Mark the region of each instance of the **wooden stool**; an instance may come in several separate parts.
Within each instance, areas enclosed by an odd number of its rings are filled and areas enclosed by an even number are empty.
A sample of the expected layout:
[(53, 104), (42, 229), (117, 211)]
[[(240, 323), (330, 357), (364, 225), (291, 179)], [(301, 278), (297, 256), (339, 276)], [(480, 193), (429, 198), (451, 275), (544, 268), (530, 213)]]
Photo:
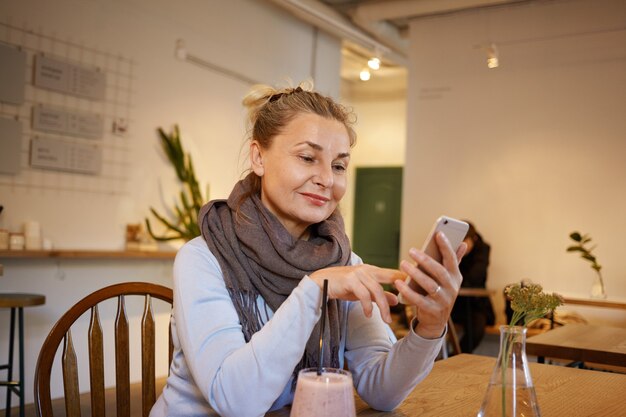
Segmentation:
[[(24, 417), (24, 339), (23, 316), (23, 308), (31, 306), (41, 305), (45, 303), (45, 296), (39, 294), (17, 293), (4, 293), (0, 292), (0, 308), (11, 308), (9, 346), (9, 354), (8, 363), (0, 366), (0, 370), (7, 369), (8, 372), (6, 381), (0, 381), (0, 386), (7, 386), (7, 391), (5, 416), (10, 417), (11, 413), (11, 394), (14, 393), (20, 398), (20, 417)], [(18, 320), (19, 342), (18, 346), (19, 352), (19, 380), (13, 380), (13, 359), (15, 328), (15, 317), (16, 309), (18, 314)]]

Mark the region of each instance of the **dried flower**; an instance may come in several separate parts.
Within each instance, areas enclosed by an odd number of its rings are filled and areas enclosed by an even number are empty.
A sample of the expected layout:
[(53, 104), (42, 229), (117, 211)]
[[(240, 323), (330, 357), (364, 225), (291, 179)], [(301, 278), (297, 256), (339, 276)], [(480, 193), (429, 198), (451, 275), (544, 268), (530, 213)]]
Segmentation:
[(564, 301), (561, 295), (555, 293), (549, 294), (544, 293), (540, 284), (531, 284), (523, 286), (519, 284), (515, 284), (506, 288), (505, 292), (507, 296), (511, 301), (511, 307), (514, 312), (510, 324), (512, 326), (516, 325), (519, 321), (523, 319), (523, 326), (526, 326), (533, 321), (544, 316), (551, 311), (562, 305)]

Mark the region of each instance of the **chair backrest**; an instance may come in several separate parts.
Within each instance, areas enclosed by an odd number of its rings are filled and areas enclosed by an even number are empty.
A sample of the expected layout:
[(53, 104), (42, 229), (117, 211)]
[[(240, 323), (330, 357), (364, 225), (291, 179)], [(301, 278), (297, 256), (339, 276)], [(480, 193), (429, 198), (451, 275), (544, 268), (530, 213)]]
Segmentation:
[[(155, 327), (152, 304), (152, 298), (160, 299), (172, 305), (173, 299), (172, 289), (156, 284), (144, 282), (129, 282), (109, 286), (96, 291), (85, 297), (66, 312), (53, 327), (42, 346), (35, 371), (34, 388), (35, 403), (38, 416), (53, 416), (50, 385), (52, 367), (57, 349), (63, 340), (62, 367), (66, 416), (71, 417), (80, 416), (80, 404), (78, 378), (78, 367), (70, 330), (75, 321), (88, 310), (92, 312), (87, 336), (88, 340), (91, 404), (91, 416), (97, 417), (105, 415), (103, 336), (98, 310), (98, 303), (113, 298), (117, 298), (117, 310), (114, 329), (115, 337), (116, 403), (118, 417), (130, 417), (130, 371), (129, 348), (129, 327), (124, 298), (131, 295), (145, 297), (143, 316), (141, 321), (142, 415), (147, 417), (155, 401)], [(171, 363), (173, 348), (170, 328), (169, 335), (169, 361)]]

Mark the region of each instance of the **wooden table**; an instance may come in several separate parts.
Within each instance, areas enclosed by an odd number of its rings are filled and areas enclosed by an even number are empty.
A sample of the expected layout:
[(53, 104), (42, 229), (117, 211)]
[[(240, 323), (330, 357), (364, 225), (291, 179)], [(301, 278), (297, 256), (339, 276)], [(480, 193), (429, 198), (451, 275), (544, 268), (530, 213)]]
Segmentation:
[(174, 259), (177, 253), (175, 250), (171, 251), (148, 251), (108, 250), (0, 250), (0, 259), (50, 259), (110, 259), (114, 260), (121, 259)]
[(581, 324), (568, 324), (562, 327), (528, 338), (526, 344), (527, 354), (539, 356), (539, 360), (546, 357), (557, 358), (583, 362), (591, 362), (619, 366), (626, 366), (626, 329), (612, 327)]
[[(357, 397), (356, 405), (358, 417), (406, 417), (410, 416), (475, 417), (481, 405), (495, 362), (495, 358), (466, 354), (461, 354), (448, 359), (436, 362), (431, 374), (421, 383), (397, 409), (391, 412), (381, 412), (370, 409), (364, 402)], [(536, 390), (539, 406), (543, 417), (558, 416), (579, 417), (624, 415), (626, 408), (626, 375), (531, 363), (530, 368)], [(274, 417), (289, 417), (289, 407), (266, 415)]]

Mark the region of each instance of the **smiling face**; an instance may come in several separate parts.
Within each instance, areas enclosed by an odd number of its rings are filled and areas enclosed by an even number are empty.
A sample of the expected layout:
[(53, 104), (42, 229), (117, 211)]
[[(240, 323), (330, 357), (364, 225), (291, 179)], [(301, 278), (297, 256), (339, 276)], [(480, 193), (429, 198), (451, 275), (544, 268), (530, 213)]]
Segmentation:
[(341, 122), (309, 113), (300, 113), (287, 124), (280, 134), (274, 137), (270, 146), (264, 149), (257, 141), (252, 141), (250, 152), (252, 171), (261, 178), (261, 201), (279, 220), (294, 238), (307, 238), (309, 226), (327, 219), (333, 212), (345, 193), (347, 181), (347, 169), (350, 157), (350, 140), (346, 128)]

